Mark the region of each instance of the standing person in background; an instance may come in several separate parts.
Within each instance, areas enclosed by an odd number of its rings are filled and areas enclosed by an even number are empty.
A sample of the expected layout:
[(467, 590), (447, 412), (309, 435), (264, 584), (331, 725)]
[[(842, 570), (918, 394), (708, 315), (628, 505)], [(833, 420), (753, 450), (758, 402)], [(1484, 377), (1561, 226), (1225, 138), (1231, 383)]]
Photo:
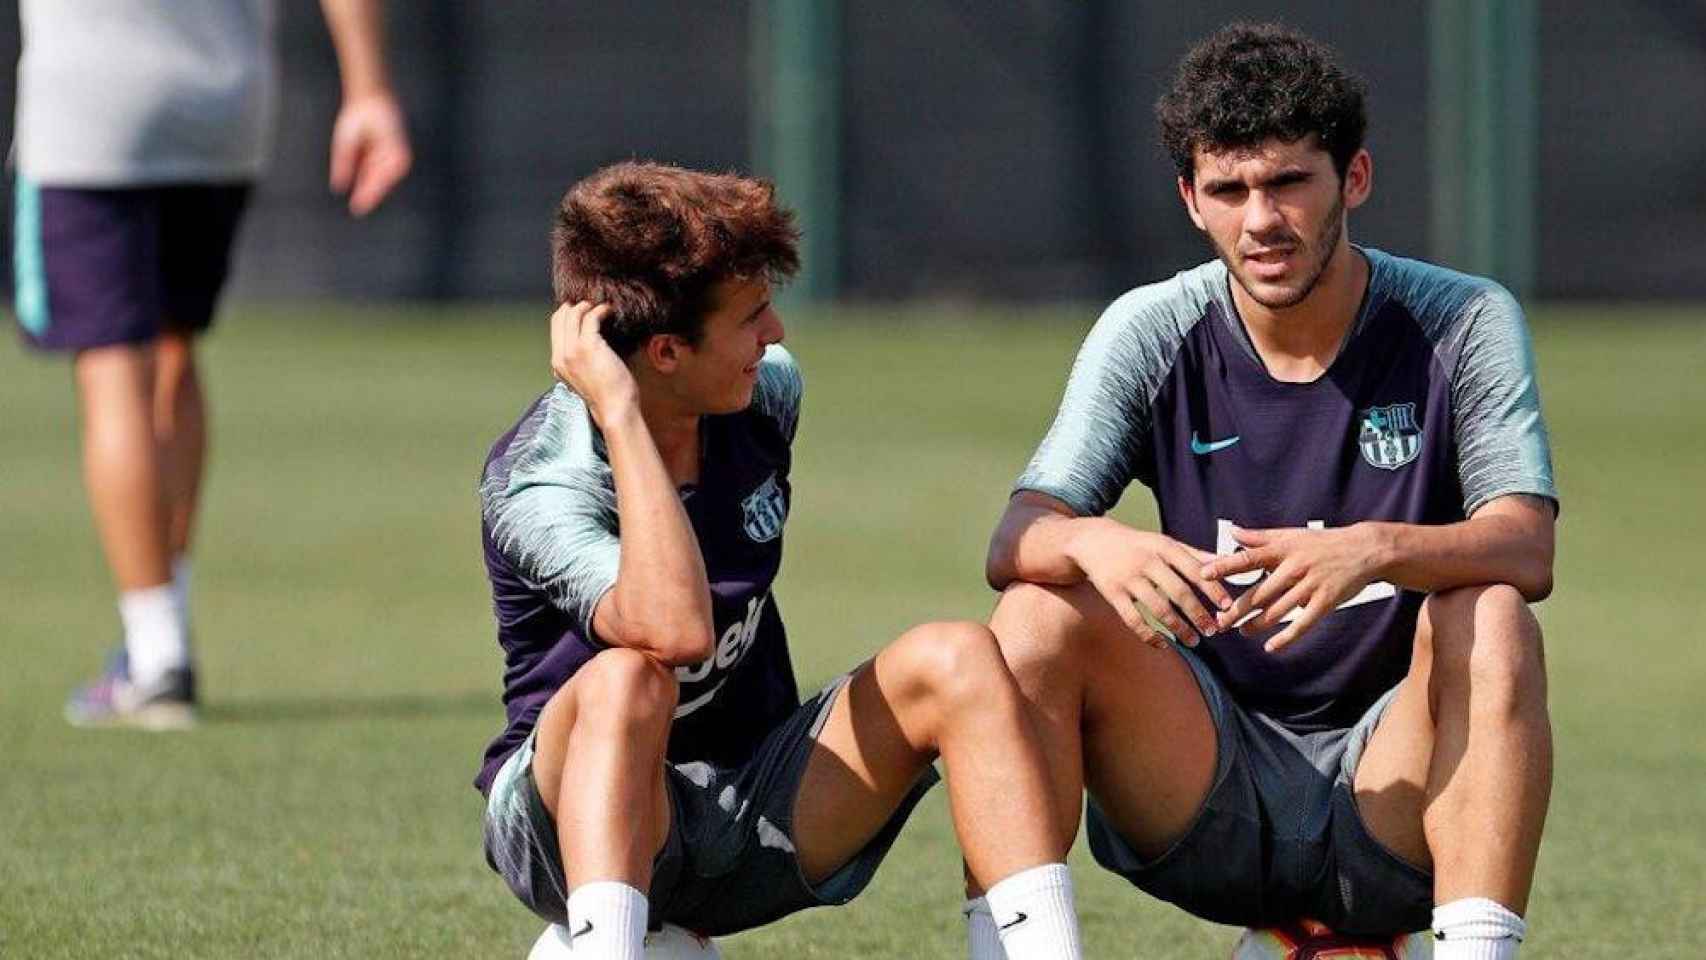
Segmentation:
[[(188, 610), (191, 537), (206, 448), (206, 408), (195, 365), (194, 339), (210, 326), (235, 234), (251, 190), (262, 171), (278, 95), (271, 0), (22, 0), (16, 127), (15, 307), (24, 340), (36, 349), (70, 352), (81, 417), (85, 479), (99, 536), (117, 587), (125, 642), (101, 677), (69, 699), (66, 717), (76, 725), (126, 724), (161, 729), (192, 724), (196, 699)], [(384, 61), (381, 0), (321, 0), (341, 68), (342, 102), (332, 134), (330, 179), (357, 217), (372, 211), (410, 170), (412, 151)]]

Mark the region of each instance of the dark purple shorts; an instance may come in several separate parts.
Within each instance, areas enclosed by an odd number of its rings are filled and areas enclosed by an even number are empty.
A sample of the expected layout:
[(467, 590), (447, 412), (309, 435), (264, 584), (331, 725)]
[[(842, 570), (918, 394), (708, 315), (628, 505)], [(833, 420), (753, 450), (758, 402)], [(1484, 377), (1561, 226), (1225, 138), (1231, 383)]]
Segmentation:
[(227, 277), (232, 245), (250, 193), (249, 184), (199, 184), (107, 189), (46, 187), (19, 176), (15, 186), (14, 304), (24, 341), (40, 349), (77, 351), (106, 345), (149, 342), (167, 330), (203, 331), (211, 325), (217, 299)]

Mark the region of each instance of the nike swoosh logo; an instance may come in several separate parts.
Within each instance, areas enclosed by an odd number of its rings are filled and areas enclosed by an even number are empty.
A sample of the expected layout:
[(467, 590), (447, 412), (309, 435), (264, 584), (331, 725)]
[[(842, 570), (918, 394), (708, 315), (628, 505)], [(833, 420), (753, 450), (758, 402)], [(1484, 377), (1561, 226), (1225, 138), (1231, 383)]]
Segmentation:
[(1024, 922), (1028, 919), (1028, 915), (1023, 912), (1018, 912), (1014, 919), (999, 925), (998, 930), (1004, 931)]
[(572, 946), (574, 940), (591, 932), (593, 928), (593, 924), (590, 920), (586, 920), (584, 925), (581, 929), (571, 932), (569, 936), (569, 940)]
[(1193, 453), (1199, 455), (1207, 455), (1230, 447), (1238, 443), (1242, 437), (1236, 435), (1220, 440), (1204, 443), (1193, 430), (1190, 446)]

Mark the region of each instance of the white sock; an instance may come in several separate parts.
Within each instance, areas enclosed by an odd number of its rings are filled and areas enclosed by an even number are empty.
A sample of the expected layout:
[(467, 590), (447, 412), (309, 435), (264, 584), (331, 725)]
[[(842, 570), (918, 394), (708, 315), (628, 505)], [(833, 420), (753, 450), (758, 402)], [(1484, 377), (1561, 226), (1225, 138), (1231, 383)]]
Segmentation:
[(966, 900), (961, 912), (967, 920), (968, 960), (1006, 960), (1006, 954), (1002, 946), (990, 908), (985, 896)]
[(1432, 924), (1435, 960), (1515, 960), (1519, 947), (1526, 934), (1526, 923), (1518, 915), (1492, 900), (1485, 898), (1465, 898), (1434, 907)]
[(169, 583), (151, 587), (120, 592), (119, 611), (122, 620), (131, 681), (139, 685), (155, 682), (169, 669), (187, 666), (189, 662), (188, 638), (183, 612), (177, 602), (173, 585)]
[(645, 894), (631, 886), (617, 881), (598, 881), (577, 886), (570, 894), (567, 900), (571, 953), (574, 957), (596, 960), (643, 960), (644, 944), (648, 918), (648, 903)]
[(190, 593), (192, 570), (190, 557), (186, 554), (181, 554), (172, 560), (172, 584), (174, 595), (186, 625), (190, 622)]
[(1082, 956), (1070, 874), (1065, 863), (1052, 863), (1020, 871), (993, 885), (985, 895), (995, 923), (1001, 945), (1010, 960), (1079, 960)]

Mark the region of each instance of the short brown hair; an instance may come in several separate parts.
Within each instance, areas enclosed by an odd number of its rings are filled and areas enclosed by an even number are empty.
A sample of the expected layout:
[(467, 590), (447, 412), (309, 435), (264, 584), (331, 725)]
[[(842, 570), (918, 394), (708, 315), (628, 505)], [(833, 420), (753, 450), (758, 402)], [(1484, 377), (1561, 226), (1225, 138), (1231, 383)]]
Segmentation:
[(613, 313), (602, 329), (613, 350), (625, 357), (655, 334), (675, 334), (696, 345), (713, 286), (727, 279), (764, 277), (778, 283), (797, 273), (799, 233), (791, 211), (777, 205), (772, 182), (731, 174), (711, 174), (650, 162), (623, 162), (599, 170), (568, 189), (557, 208), (551, 237), (554, 294), (558, 303), (589, 301), (610, 304)]

